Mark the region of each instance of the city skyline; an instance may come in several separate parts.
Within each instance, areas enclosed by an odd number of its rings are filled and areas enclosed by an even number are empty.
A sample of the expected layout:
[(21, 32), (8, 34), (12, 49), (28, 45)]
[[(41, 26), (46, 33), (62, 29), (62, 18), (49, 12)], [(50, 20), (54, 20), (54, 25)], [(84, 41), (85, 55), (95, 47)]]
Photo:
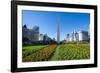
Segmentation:
[[(67, 12), (56, 12), (40, 11), (34, 11), (28, 10), (24, 10), (22, 11), (23, 23), (22, 22), (23, 26), (25, 23), (29, 29), (30, 29), (35, 26), (39, 26), (40, 30), (40, 33), (46, 34), (51, 38), (55, 38), (57, 41), (57, 28), (58, 22), (59, 22), (60, 30), (60, 39), (62, 40), (66, 38), (66, 34), (69, 33), (70, 33), (75, 30), (77, 31), (84, 30), (88, 31), (90, 22), (90, 14), (88, 13), (83, 13)], [(57, 20), (59, 19), (59, 21)]]

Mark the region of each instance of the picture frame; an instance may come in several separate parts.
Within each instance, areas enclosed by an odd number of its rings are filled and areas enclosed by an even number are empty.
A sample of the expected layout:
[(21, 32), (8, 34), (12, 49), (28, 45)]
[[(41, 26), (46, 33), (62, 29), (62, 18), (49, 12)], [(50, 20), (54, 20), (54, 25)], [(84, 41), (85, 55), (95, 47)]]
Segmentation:
[[(97, 6), (95, 5), (89, 5), (73, 4), (56, 3), (41, 2), (25, 1), (11, 1), (11, 72), (18, 72), (33, 71), (37, 71), (50, 70), (67, 69), (82, 68), (97, 67)], [(90, 27), (90, 32), (91, 36), (93, 36), (93, 38), (91, 37), (90, 39), (92, 43), (93, 41), (92, 45), (93, 45), (91, 48), (91, 45), (90, 45), (90, 49), (92, 48), (94, 50), (92, 50), (93, 52), (90, 51), (90, 56), (89, 60), (89, 61), (86, 62), (82, 60), (74, 60), (72, 63), (70, 59), (67, 63), (66, 59), (65, 61), (61, 61), (60, 63), (60, 61), (50, 62), (49, 61), (45, 62), (33, 62), (35, 63), (31, 62), (30, 65), (28, 61), (29, 60), (23, 60), (22, 58), (21, 60), (19, 59), (23, 56), (20, 54), (18, 54), (22, 52), (23, 51), (19, 52), (19, 51), (21, 48), (23, 44), (22, 41), (22, 27), (24, 19), (23, 14), (24, 16), (23, 10), (26, 10), (26, 13), (28, 9), (34, 11), (34, 10), (38, 12), (38, 11), (42, 12), (41, 11), (45, 13), (46, 11), (51, 12), (49, 11), (54, 12), (62, 12), (60, 13), (66, 12), (64, 13), (69, 12), (69, 13), (72, 12), (85, 13), (89, 13), (90, 17), (90, 23), (91, 23), (90, 25), (91, 29)], [(25, 61), (25, 64), (24, 64), (20, 62), (24, 62)], [(23, 65), (19, 65), (19, 63), (21, 64)], [(57, 18), (59, 19), (58, 16)], [(91, 59), (92, 57), (92, 60), (90, 60)], [(20, 46), (19, 48), (19, 44)], [(27, 61), (28, 63), (26, 63)], [(92, 20), (94, 21), (91, 21)], [(92, 33), (94, 34), (91, 34)], [(59, 40), (58, 41), (59, 43)]]

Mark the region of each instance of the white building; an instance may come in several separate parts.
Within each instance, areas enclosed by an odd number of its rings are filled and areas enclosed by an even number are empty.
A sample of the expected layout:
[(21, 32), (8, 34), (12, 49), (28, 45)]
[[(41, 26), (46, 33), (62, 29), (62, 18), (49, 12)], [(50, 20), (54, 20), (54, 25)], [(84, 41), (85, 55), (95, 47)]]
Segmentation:
[(73, 31), (75, 32), (70, 33), (72, 34), (67, 34), (67, 41), (77, 41), (79, 37), (77, 32)]
[(44, 40), (44, 36), (45, 35), (41, 34), (39, 36), (39, 41), (43, 41)]
[(88, 32), (86, 31), (79, 31), (79, 41), (87, 41), (89, 38)]
[(78, 32), (78, 33), (75, 31), (70, 34), (67, 34), (66, 42), (77, 41), (85, 41), (89, 40), (89, 38), (88, 31), (82, 31), (84, 30)]

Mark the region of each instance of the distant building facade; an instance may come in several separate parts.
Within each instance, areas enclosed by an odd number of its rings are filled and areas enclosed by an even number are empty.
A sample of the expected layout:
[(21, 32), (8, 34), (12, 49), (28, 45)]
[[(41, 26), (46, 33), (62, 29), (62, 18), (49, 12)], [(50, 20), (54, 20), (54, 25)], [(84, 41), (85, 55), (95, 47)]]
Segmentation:
[(44, 36), (45, 35), (41, 34), (39, 36), (39, 41), (43, 41), (44, 40)]
[(38, 26), (34, 26), (32, 29), (28, 29), (26, 25), (23, 25), (22, 30), (22, 32), (23, 36), (22, 34), (23, 39), (23, 43), (27, 43), (25, 44), (30, 43), (43, 42), (49, 42), (53, 40), (46, 34), (42, 34), (42, 32), (40, 35), (39, 28)]
[(30, 36), (31, 34), (30, 39), (30, 40), (35, 41), (39, 41), (39, 27), (38, 26), (34, 26), (31, 30), (30, 28)]
[(88, 31), (79, 31), (79, 41), (87, 41), (89, 38)]
[(29, 40), (27, 41), (34, 42), (39, 41), (39, 27), (38, 26), (34, 26), (32, 29), (28, 29), (26, 25), (24, 25), (22, 29), (23, 36), (22, 34), (23, 38), (27, 38)]
[(52, 40), (46, 33), (44, 36), (44, 41), (50, 42)]
[(77, 41), (88, 41), (89, 39), (88, 31), (82, 31), (84, 30), (77, 32), (75, 31), (70, 34), (67, 34), (66, 42)]

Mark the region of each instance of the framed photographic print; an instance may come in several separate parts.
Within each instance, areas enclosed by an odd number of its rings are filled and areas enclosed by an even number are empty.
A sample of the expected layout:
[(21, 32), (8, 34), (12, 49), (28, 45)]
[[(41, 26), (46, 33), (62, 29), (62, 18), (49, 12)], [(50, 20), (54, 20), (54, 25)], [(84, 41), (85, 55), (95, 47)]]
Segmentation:
[(21, 1), (11, 1), (11, 72), (32, 71), (50, 70), (65, 69), (82, 68), (93, 67), (97, 67), (97, 6), (93, 5), (87, 5), (69, 4), (53, 3), (41, 2)]

